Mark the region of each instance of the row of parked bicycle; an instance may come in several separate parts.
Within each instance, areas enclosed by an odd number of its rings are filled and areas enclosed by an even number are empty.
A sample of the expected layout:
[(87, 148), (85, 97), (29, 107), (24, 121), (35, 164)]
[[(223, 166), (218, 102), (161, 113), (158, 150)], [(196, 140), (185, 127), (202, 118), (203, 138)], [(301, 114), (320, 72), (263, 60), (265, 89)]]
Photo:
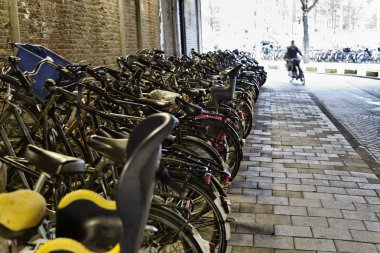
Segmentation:
[[(363, 49), (341, 48), (343, 49), (330, 50), (332, 49), (326, 50), (310, 50), (310, 60), (317, 62), (333, 62), (356, 63), (365, 63), (380, 64), (380, 48), (372, 49), (367, 48)], [(278, 48), (269, 48), (263, 56), (263, 59), (267, 60), (271, 60), (282, 61), (286, 51), (286, 48)]]
[(343, 48), (344, 49), (328, 50), (323, 50), (313, 52), (312, 59), (317, 62), (335, 62), (358, 63), (373, 63), (380, 64), (380, 48), (372, 49), (371, 50), (367, 48), (363, 49), (359, 49)]
[(0, 77), (0, 221), (0, 252), (74, 252), (162, 252), (225, 252), (230, 234), (228, 215), (231, 206), (226, 192), (237, 173), (243, 156), (242, 147), (252, 128), (253, 108), (266, 78), (266, 71), (243, 51), (220, 51), (201, 54), (192, 51), (192, 57), (166, 57), (161, 50), (142, 50), (133, 55), (117, 58), (118, 68), (93, 67), (84, 62), (73, 64), (42, 46), (15, 43), (18, 50), (17, 56), (3, 57), (4, 62)]

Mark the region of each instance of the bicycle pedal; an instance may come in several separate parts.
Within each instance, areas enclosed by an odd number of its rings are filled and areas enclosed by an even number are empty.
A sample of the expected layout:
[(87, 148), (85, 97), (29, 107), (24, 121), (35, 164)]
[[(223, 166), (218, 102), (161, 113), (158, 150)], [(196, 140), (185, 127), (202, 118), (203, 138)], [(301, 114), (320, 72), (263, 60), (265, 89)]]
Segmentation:
[(241, 142), (240, 140), (242, 147), (244, 147), (246, 143), (246, 139), (241, 139)]

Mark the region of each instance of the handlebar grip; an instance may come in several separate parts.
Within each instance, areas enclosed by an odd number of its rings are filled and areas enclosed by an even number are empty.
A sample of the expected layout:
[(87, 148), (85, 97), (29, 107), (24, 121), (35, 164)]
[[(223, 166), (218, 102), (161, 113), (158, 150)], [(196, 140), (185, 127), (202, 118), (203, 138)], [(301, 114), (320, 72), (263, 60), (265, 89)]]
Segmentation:
[(19, 81), (20, 80), (12, 76), (4, 74), (0, 74), (0, 79), (5, 82), (18, 86), (21, 86), (21, 82)]
[(122, 68), (124, 67), (124, 63), (125, 59), (121, 57), (117, 57), (117, 59), (116, 60), (119, 67)]
[(49, 91), (61, 94), (66, 98), (69, 100), (74, 100), (76, 97), (76, 95), (71, 92), (64, 89), (60, 87), (57, 87), (55, 81), (51, 79), (47, 79), (45, 82), (45, 89)]
[(60, 87), (55, 87), (55, 91), (58, 93), (62, 94), (66, 99), (67, 97), (67, 99), (72, 101), (72, 100), (76, 99), (77, 96), (75, 96), (77, 95)]
[(64, 67), (59, 66), (59, 67), (56, 68), (63, 74), (70, 79), (74, 79), (75, 78), (75, 74), (74, 74), (66, 68)]

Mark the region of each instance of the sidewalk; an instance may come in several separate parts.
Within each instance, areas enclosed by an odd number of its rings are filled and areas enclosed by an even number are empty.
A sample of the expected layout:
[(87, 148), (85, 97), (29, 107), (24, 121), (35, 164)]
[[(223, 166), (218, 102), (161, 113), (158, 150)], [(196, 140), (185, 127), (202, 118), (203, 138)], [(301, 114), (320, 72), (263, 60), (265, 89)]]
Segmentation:
[(233, 205), (233, 212), (230, 216), (238, 220), (231, 225), (232, 233), (229, 249), (233, 253), (260, 252), (380, 252), (380, 181), (332, 123), (321, 111), (302, 86), (279, 85), (268, 83), (263, 86), (258, 103), (255, 108), (255, 119), (252, 133), (247, 139), (241, 169), (233, 184), (229, 195)]
[[(380, 78), (380, 64), (362, 64), (352, 63), (316, 62), (311, 62), (307, 64), (302, 62), (301, 67), (307, 72), (331, 74), (353, 75), (356, 76), (365, 77)], [(263, 61), (263, 65), (270, 69), (285, 69), (285, 61)]]

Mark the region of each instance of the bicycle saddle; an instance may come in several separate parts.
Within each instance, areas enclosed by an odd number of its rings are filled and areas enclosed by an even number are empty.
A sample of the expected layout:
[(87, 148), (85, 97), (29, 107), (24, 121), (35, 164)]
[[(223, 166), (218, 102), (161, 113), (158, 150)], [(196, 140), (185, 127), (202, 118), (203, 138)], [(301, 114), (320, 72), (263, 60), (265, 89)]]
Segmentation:
[(36, 192), (29, 190), (20, 190), (13, 192), (0, 194), (0, 236), (9, 239), (16, 239), (28, 235), (31, 230), (39, 226), (45, 215), (46, 209), (46, 202), (42, 195)]
[(203, 113), (203, 108), (199, 106), (192, 104), (183, 99), (179, 97), (176, 97), (175, 100), (176, 103), (179, 108), (183, 110), (186, 114), (186, 115), (191, 116), (195, 116), (199, 115)]
[[(124, 253), (137, 252), (142, 243), (144, 228), (146, 223), (155, 184), (155, 176), (158, 169), (161, 146), (161, 142), (167, 137), (176, 122), (175, 118), (166, 113), (157, 113), (149, 116), (138, 124), (131, 134), (128, 143), (126, 153), (128, 159), (123, 169), (116, 188), (116, 202), (105, 200), (93, 192), (85, 190), (76, 191), (65, 196), (61, 201), (58, 207), (57, 214), (56, 236), (70, 238), (83, 244), (91, 252), (105, 251), (115, 247), (116, 242), (120, 244), (120, 252)], [(44, 253), (61, 251), (74, 252), (62, 242), (59, 250), (39, 251)], [(54, 245), (54, 240), (48, 243)]]
[(96, 135), (93, 135), (89, 137), (88, 141), (88, 145), (97, 152), (100, 153), (110, 159), (114, 161), (121, 162), (125, 162), (127, 159), (126, 154), (128, 139), (118, 139), (105, 137)]
[(162, 110), (164, 111), (168, 109), (168, 107), (172, 105), (173, 104), (169, 101), (162, 100), (158, 100), (143, 98), (138, 98), (137, 101), (138, 102), (148, 105), (149, 105), (160, 110)]
[(127, 139), (129, 138), (129, 134), (127, 133), (126, 129), (118, 129), (118, 131), (114, 130), (104, 126), (101, 126), (95, 131), (96, 135), (109, 138), (120, 139)]
[(37, 147), (32, 145), (28, 145), (25, 153), (25, 157), (29, 163), (35, 166), (39, 170), (45, 172), (50, 175), (56, 175), (74, 173), (81, 173), (85, 171), (85, 162), (81, 159), (60, 154)]
[(241, 76), (244, 77), (251, 77), (256, 76), (256, 73), (253, 71), (249, 71), (245, 70), (247, 71), (241, 71)]
[(184, 93), (190, 97), (194, 98), (199, 96), (200, 97), (205, 97), (206, 95), (206, 91), (202, 89), (199, 89), (185, 88), (181, 90), (181, 93)]
[(248, 88), (252, 88), (253, 84), (248, 82), (239, 80), (237, 83), (237, 87), (242, 88), (245, 90), (250, 89)]

